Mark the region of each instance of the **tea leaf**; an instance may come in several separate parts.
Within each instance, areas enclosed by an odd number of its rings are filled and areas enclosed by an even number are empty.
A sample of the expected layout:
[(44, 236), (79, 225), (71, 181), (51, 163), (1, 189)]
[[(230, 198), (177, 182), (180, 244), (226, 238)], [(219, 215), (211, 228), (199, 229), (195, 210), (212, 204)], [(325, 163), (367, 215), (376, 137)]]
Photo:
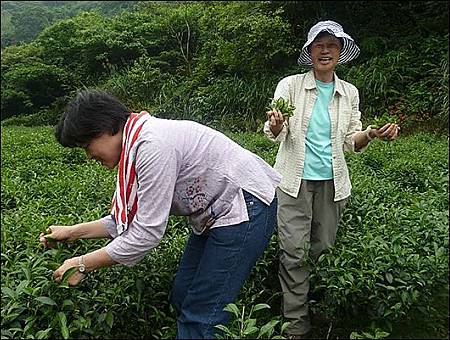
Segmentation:
[(106, 323), (110, 329), (111, 328), (112, 328), (114, 320), (114, 317), (112, 312), (110, 311), (109, 310), (106, 314), (106, 318), (105, 319)]
[(225, 308), (222, 310), (227, 311), (232, 313), (237, 317), (239, 317), (240, 313), (239, 309), (238, 308), (235, 304), (231, 303), (229, 304), (227, 304)]
[(41, 297), (36, 297), (35, 299), (40, 302), (44, 304), (51, 305), (57, 306), (55, 305), (57, 305), (55, 301), (49, 297), (43, 296), (39, 296)]
[(67, 269), (63, 274), (61, 281), (61, 285), (68, 285), (68, 282), (69, 278), (79, 269), (76, 267), (72, 267), (68, 269)]
[(386, 273), (386, 277), (387, 281), (391, 284), (393, 281), (393, 275), (390, 273)]
[(270, 110), (276, 110), (281, 112), (284, 116), (288, 116), (289, 117), (293, 115), (295, 108), (294, 106), (289, 103), (289, 101), (285, 99), (281, 97), (277, 99), (272, 99), (272, 100), (268, 108)]
[(57, 316), (60, 322), (60, 327), (61, 333), (64, 339), (68, 339), (70, 334), (67, 326), (67, 320), (65, 314), (62, 312), (58, 312)]
[(46, 268), (51, 270), (53, 271), (59, 268), (60, 266), (60, 264), (55, 262), (48, 262), (46, 266), (45, 266)]
[(262, 304), (258, 304), (254, 307), (253, 311), (257, 311), (263, 309), (268, 309), (266, 308), (270, 309), (270, 306), (268, 304), (260, 303)]

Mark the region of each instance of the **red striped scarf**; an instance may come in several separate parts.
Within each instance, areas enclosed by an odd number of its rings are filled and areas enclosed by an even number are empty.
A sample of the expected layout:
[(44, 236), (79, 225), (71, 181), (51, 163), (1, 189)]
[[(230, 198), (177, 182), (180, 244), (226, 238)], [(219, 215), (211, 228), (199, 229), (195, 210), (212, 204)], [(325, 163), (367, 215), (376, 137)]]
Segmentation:
[(133, 148), (143, 126), (150, 116), (145, 110), (139, 113), (131, 113), (123, 129), (121, 157), (119, 162), (116, 187), (112, 202), (112, 209), (111, 213), (115, 219), (118, 235), (122, 234), (126, 230), (136, 214), (138, 204), (136, 175), (135, 166), (135, 153)]

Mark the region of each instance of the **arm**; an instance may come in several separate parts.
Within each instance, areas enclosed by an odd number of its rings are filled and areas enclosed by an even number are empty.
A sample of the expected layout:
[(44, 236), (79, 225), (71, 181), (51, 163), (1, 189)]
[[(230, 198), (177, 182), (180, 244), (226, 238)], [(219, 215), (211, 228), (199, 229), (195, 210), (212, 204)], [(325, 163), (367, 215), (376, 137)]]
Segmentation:
[(373, 129), (369, 126), (365, 131), (356, 132), (353, 136), (355, 153), (356, 152), (360, 152), (364, 150), (368, 145), (371, 140), (375, 137)]
[(100, 220), (82, 223), (71, 226), (63, 226), (53, 225), (47, 228), (47, 230), (39, 235), (39, 239), (41, 243), (46, 248), (51, 248), (54, 242), (66, 242), (71, 243), (79, 239), (85, 239), (106, 238), (111, 237), (107, 230), (106, 225)]
[(355, 150), (363, 149), (367, 146), (369, 142), (375, 138), (378, 138), (382, 140), (392, 140), (398, 137), (399, 132), (400, 128), (397, 124), (391, 123), (387, 123), (382, 127), (378, 129), (372, 128), (370, 125), (365, 131), (357, 133), (354, 137), (355, 141)]
[(109, 238), (110, 234), (108, 232), (104, 223), (100, 220), (95, 220), (97, 221), (88, 222), (75, 225), (72, 227), (71, 232), (72, 238), (77, 239), (90, 239), (105, 238)]
[(355, 87), (355, 93), (352, 100), (352, 115), (349, 127), (349, 132), (347, 135), (344, 147), (344, 150), (350, 150), (359, 153), (364, 151), (372, 139), (377, 138), (384, 140), (392, 140), (397, 138), (400, 128), (397, 124), (389, 123), (378, 129), (373, 128), (369, 125), (366, 130), (362, 131), (361, 132), (362, 124), (360, 120), (361, 114), (359, 110), (359, 94), (357, 89)]
[[(289, 123), (288, 119), (284, 119), (284, 117), (282, 113), (276, 110), (272, 110), (267, 112), (266, 113), (267, 117), (267, 121), (265, 122), (263, 131), (267, 138), (275, 142), (279, 142), (284, 141), (289, 130)], [(287, 82), (287, 78), (283, 78), (278, 84), (274, 94), (274, 98), (277, 99), (281, 97), (286, 100), (290, 100), (289, 87)]]
[(164, 234), (168, 220), (172, 203), (175, 185), (178, 174), (178, 156), (170, 141), (152, 139), (154, 140), (142, 142), (138, 147), (136, 155), (136, 173), (138, 184), (137, 196), (139, 204), (136, 214), (132, 222), (126, 230), (107, 245), (105, 249), (112, 259), (122, 264), (131, 266), (138, 262), (152, 249), (158, 245)]
[[(140, 144), (136, 157), (136, 171), (138, 183), (138, 211), (126, 231), (117, 237), (105, 247), (82, 256), (83, 261), (87, 272), (117, 264), (133, 265), (142, 259), (150, 250), (158, 245), (165, 231), (172, 201), (178, 170), (178, 163), (174, 149), (162, 141), (153, 141)], [(78, 267), (81, 257), (74, 257), (65, 261), (62, 266), (55, 271), (54, 275), (55, 281), (60, 281), (65, 271), (72, 267)], [(77, 271), (69, 279), (69, 285), (77, 285), (86, 275)], [(83, 229), (79, 227), (78, 232), (84, 235), (98, 235)], [(93, 224), (98, 227), (109, 223), (109, 220)]]

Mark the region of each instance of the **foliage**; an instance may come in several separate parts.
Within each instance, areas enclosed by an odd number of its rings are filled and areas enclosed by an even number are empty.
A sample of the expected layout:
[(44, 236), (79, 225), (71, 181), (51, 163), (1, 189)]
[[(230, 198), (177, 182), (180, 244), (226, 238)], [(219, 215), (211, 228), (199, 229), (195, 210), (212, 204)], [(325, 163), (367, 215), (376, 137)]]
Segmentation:
[(381, 339), (385, 338), (390, 334), (380, 329), (375, 329), (371, 331), (373, 332), (367, 332), (369, 331), (359, 333), (357, 332), (352, 332), (350, 335), (350, 339)]
[(269, 110), (275, 110), (279, 111), (284, 115), (288, 117), (292, 116), (295, 109), (295, 107), (288, 101), (281, 97), (277, 99), (272, 99), (270, 105), (266, 108)]
[[(67, 82), (68, 77), (62, 69), (52, 65), (47, 65), (39, 62), (35, 62), (24, 66), (10, 69), (6, 74), (2, 74), (2, 96), (1, 100), (2, 112), (2, 118), (6, 118), (12, 116), (18, 112), (37, 113), (40, 109), (47, 108), (54, 103), (56, 99), (65, 94), (64, 87)], [(13, 86), (12, 88), (7, 85)]]
[[(258, 131), (263, 119), (267, 98), (272, 97), (276, 84), (282, 77), (307, 70), (296, 66), (296, 60), (310, 26), (320, 19), (332, 19), (340, 21), (361, 47), (361, 57), (348, 64), (339, 66), (337, 72), (341, 78), (355, 84), (360, 90), (362, 118), (368, 122), (375, 116), (386, 114), (401, 117), (401, 123), (407, 128), (413, 128), (419, 123), (435, 131), (447, 132), (448, 116), (448, 11), (448, 4), (440, 2), (334, 2), (203, 2), (136, 2), (130, 10), (122, 11), (126, 5), (119, 2), (73, 2), (71, 13), (78, 15), (54, 22), (48, 26), (29, 44), (2, 49), (2, 88), (7, 96), (2, 102), (2, 118), (27, 114), (44, 110), (59, 98), (68, 96), (76, 89), (87, 87), (104, 87), (117, 94), (135, 111), (150, 108), (156, 113), (166, 117), (188, 118), (218, 127), (222, 126), (233, 130)], [(40, 106), (39, 101), (44, 84), (37, 89), (25, 91), (14, 83), (17, 73), (26, 75), (29, 67), (51, 70), (58, 75), (57, 86), (47, 88), (47, 104)], [(45, 7), (49, 11), (63, 11), (64, 5), (56, 3)], [(6, 28), (10, 27), (13, 19), (5, 9), (4, 14)], [(22, 3), (23, 20), (29, 16), (28, 4)], [(118, 8), (111, 16), (102, 14), (105, 8)], [(100, 5), (101, 10), (81, 13), (83, 8), (93, 9)], [(38, 73), (30, 71), (30, 78)]]
[(255, 317), (255, 312), (265, 309), (270, 309), (269, 304), (261, 303), (250, 306), (250, 311), (246, 311), (246, 305), (243, 305), (241, 311), (235, 303), (230, 303), (223, 309), (232, 315), (232, 321), (229, 326), (221, 325), (216, 325), (218, 332), (218, 339), (244, 339), (248, 338), (253, 339), (283, 339), (283, 337), (279, 335), (272, 336), (277, 328), (280, 328), (277, 334), (283, 334), (285, 329), (289, 324), (289, 322), (282, 323), (279, 315), (263, 325), (258, 325), (258, 321)]
[[(117, 266), (91, 273), (77, 288), (65, 288), (53, 282), (51, 275), (55, 266), (67, 258), (88, 252), (106, 245), (104, 240), (81, 240), (68, 247), (63, 245), (51, 250), (42, 250), (37, 239), (40, 231), (52, 224), (73, 224), (96, 219), (108, 213), (114, 188), (114, 173), (87, 159), (80, 149), (64, 149), (55, 143), (51, 127), (9, 127), (2, 127), (1, 193), (2, 337), (7, 338), (174, 338), (176, 329), (175, 314), (167, 302), (170, 288), (189, 230), (185, 219), (171, 217), (162, 243), (135, 267)], [(328, 334), (321, 334), (322, 328), (315, 330), (320, 337), (343, 338), (363, 336), (383, 337), (383, 332), (394, 334), (396, 324), (403, 322), (413, 313), (437, 315), (430, 301), (443, 284), (448, 286), (448, 143), (446, 138), (423, 133), (401, 138), (388, 144), (376, 140), (362, 155), (349, 155), (348, 161), (353, 185), (353, 193), (342, 219), (335, 246), (320, 257), (312, 274), (312, 292), (316, 299), (310, 305), (314, 312), (321, 311), (328, 317), (322, 331), (331, 330)], [(231, 334), (259, 329), (248, 337), (257, 337), (264, 329), (269, 332), (262, 337), (280, 337), (282, 324), (279, 313), (280, 291), (277, 275), (278, 244), (274, 235), (268, 248), (255, 267), (235, 304), (239, 312), (226, 327)], [(227, 132), (228, 136), (274, 165), (277, 146), (260, 134)], [(261, 310), (254, 310), (258, 304), (267, 304)]]
[[(442, 131), (447, 130), (448, 120), (448, 35), (441, 37), (430, 37), (390, 52), (383, 56), (376, 56), (366, 63), (344, 70), (345, 78), (360, 89), (361, 105), (361, 110), (367, 118), (384, 114), (397, 116), (404, 115), (413, 121), (429, 121), (433, 119), (438, 122), (437, 130)], [(419, 62), (415, 51), (420, 51), (421, 57)]]
[(42, 30), (59, 20), (71, 17), (85, 11), (97, 11), (105, 15), (112, 15), (117, 14), (126, 9), (131, 9), (136, 3), (136, 1), (5, 1), (1, 3), (2, 21), (2, 35), (1, 44), (2, 48), (8, 46), (25, 42), (29, 42), (36, 38)]
[[(319, 257), (316, 269), (311, 277), (313, 290), (317, 295), (322, 296), (324, 304), (317, 305), (312, 308), (343, 318), (347, 315), (368, 315), (368, 321), (372, 322), (379, 328), (392, 331), (392, 321), (405, 317), (409, 310), (417, 306), (425, 312), (433, 290), (448, 283), (448, 239), (442, 236), (448, 233), (448, 166), (446, 141), (429, 135), (418, 134), (408, 138), (406, 143), (399, 140), (391, 143), (373, 142), (370, 152), (348, 158), (353, 185), (352, 197), (343, 217), (338, 233), (336, 246)], [(428, 229), (431, 224), (434, 230)]]

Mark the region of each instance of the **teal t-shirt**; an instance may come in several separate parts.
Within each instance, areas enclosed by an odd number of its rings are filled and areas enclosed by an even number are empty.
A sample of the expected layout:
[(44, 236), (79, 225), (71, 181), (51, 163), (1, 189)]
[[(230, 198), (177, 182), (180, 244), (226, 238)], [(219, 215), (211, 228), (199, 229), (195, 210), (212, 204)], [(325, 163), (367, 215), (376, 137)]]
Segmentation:
[(306, 136), (306, 144), (304, 170), (302, 178), (309, 180), (328, 180), (333, 178), (332, 161), (331, 134), (331, 125), (328, 108), (330, 102), (334, 91), (334, 82), (326, 83), (316, 80), (316, 84), (318, 95), (317, 99), (314, 105)]

